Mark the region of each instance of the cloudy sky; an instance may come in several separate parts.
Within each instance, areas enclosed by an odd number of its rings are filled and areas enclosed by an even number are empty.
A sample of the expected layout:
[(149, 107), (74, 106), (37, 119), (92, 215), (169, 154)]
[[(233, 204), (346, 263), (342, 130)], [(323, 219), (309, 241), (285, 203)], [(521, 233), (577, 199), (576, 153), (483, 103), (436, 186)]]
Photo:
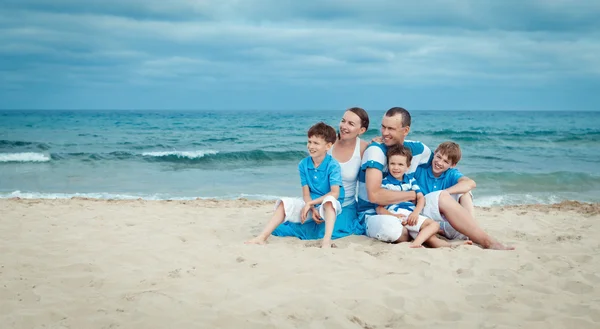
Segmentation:
[(384, 110), (394, 105), (414, 110), (600, 110), (600, 0), (432, 0), (426, 1), (380, 0), (2, 0), (0, 4), (0, 109), (46, 108), (87, 109), (337, 109), (358, 105), (370, 110)]

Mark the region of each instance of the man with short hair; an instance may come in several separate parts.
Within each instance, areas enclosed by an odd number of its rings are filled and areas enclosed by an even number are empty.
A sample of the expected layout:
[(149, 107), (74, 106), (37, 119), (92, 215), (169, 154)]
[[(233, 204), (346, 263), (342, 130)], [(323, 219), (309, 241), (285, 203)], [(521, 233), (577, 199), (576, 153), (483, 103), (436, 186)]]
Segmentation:
[[(383, 143), (373, 143), (365, 150), (361, 164), (361, 171), (359, 172), (358, 201), (359, 220), (365, 224), (367, 236), (391, 243), (403, 242), (400, 238), (408, 235), (402, 233), (405, 229), (398, 218), (390, 215), (377, 215), (376, 211), (377, 205), (385, 205), (415, 200), (417, 194), (413, 191), (393, 191), (382, 188), (382, 181), (387, 172), (387, 147), (396, 144), (402, 144), (411, 150), (413, 157), (412, 163), (407, 173), (414, 173), (418, 166), (427, 164), (431, 160), (432, 152), (427, 146), (420, 142), (405, 139), (410, 130), (411, 120), (410, 114), (406, 109), (399, 107), (393, 107), (387, 111), (382, 120), (381, 129)], [(490, 236), (478, 226), (470, 213), (461, 206), (447, 193), (441, 193), (439, 200), (439, 210), (456, 230), (484, 248), (495, 249), (513, 249), (505, 246)]]

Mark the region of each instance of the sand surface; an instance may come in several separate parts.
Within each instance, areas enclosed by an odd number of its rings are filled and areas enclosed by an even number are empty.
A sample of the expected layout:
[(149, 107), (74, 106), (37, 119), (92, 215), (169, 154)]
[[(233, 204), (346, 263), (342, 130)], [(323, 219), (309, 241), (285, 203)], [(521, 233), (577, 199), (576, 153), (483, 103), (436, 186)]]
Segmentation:
[(80, 199), (60, 200), (12, 200), (0, 200), (0, 328), (417, 328), (600, 328), (600, 205), (571, 202), (548, 206), (542, 205), (476, 208), (478, 220), (487, 231), (518, 249), (511, 252), (486, 251), (472, 245), (453, 249), (409, 249), (407, 244), (389, 245), (359, 235), (336, 240), (337, 249), (320, 250), (315, 242), (273, 237), (266, 246), (248, 246), (242, 242), (258, 233), (270, 215), (272, 203), (252, 201), (109, 201)]

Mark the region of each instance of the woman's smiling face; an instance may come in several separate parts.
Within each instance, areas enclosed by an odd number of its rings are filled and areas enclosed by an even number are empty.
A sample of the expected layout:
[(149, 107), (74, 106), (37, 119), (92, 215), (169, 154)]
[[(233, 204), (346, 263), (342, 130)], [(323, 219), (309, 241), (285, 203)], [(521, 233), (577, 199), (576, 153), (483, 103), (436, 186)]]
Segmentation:
[(365, 132), (365, 128), (361, 127), (361, 121), (360, 117), (356, 114), (350, 111), (346, 111), (340, 122), (339, 128), (339, 132), (340, 140), (349, 139), (354, 139), (361, 134)]

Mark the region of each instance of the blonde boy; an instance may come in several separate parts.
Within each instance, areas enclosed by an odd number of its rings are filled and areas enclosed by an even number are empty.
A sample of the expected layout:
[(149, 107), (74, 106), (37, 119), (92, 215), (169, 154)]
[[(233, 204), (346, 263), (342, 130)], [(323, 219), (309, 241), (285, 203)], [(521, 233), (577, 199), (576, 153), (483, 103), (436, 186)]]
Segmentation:
[(455, 200), (473, 216), (473, 204), (471, 190), (476, 187), (475, 181), (463, 175), (456, 167), (461, 158), (461, 150), (459, 144), (449, 141), (440, 144), (435, 151), (432, 161), (427, 165), (419, 167), (415, 173), (415, 177), (422, 191), (425, 195), (426, 205), (422, 212), (423, 215), (433, 219), (440, 224), (440, 233), (450, 239), (460, 239), (465, 240), (468, 238), (454, 229), (440, 212), (438, 206), (439, 194), (444, 190), (454, 197)]

